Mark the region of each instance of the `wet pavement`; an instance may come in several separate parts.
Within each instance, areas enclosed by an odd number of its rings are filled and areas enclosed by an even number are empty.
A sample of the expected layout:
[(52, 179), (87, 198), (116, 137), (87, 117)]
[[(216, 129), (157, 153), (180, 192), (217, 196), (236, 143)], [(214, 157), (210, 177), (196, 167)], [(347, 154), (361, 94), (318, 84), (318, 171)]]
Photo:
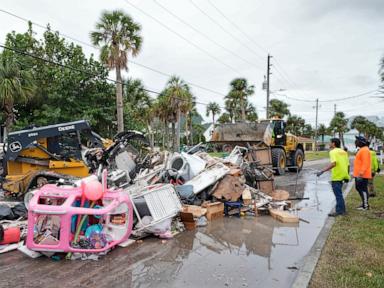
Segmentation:
[(97, 261), (53, 261), (47, 258), (31, 259), (17, 251), (0, 255), (0, 287), (82, 287), (86, 286), (103, 287), (290, 287), (296, 277), (301, 262), (312, 246), (325, 222), (327, 215), (334, 205), (334, 197), (328, 182), (329, 175), (325, 174), (317, 181), (313, 170), (324, 166), (326, 161), (306, 162), (305, 168), (298, 177), (296, 196), (295, 191), (296, 178), (294, 172), (276, 178), (277, 188), (289, 190), (293, 197), (309, 197), (309, 200), (296, 201), (297, 215), (310, 223), (302, 222), (298, 224), (283, 224), (267, 216), (238, 218), (234, 217), (215, 220), (208, 226), (177, 234), (173, 240), (164, 241), (154, 238), (147, 238), (141, 243), (136, 243), (126, 248), (118, 248)]

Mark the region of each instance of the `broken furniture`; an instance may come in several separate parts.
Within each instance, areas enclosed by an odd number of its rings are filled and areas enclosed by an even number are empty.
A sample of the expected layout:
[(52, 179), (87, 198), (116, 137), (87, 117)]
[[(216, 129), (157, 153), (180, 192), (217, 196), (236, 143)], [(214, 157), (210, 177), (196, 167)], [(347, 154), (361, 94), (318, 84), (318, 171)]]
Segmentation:
[(202, 207), (207, 209), (206, 217), (208, 221), (210, 221), (223, 217), (224, 211), (224, 203), (220, 202), (214, 202), (212, 203), (206, 202), (202, 204)]
[(241, 215), (241, 213), (242, 203), (237, 201), (227, 201), (225, 202), (224, 203), (224, 210), (225, 216), (229, 216), (229, 211), (232, 210), (236, 210), (236, 213), (232, 215), (237, 215), (239, 218)]
[(196, 195), (202, 191), (208, 187), (214, 184), (219, 180), (225, 176), (225, 175), (231, 170), (222, 163), (217, 163), (202, 171), (202, 172), (189, 181), (184, 184), (188, 185), (192, 185), (193, 187), (193, 191)]

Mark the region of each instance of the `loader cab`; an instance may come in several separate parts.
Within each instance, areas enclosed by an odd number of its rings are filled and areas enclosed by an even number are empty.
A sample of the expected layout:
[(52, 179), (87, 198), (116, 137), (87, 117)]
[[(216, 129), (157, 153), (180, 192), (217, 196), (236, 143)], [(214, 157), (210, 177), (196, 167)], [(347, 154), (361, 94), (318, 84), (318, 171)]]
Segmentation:
[(287, 139), (286, 138), (286, 122), (280, 119), (274, 119), (271, 121), (272, 135), (274, 146), (285, 146), (286, 144)]
[(70, 132), (66, 134), (60, 135), (55, 136), (47, 138), (47, 150), (54, 155), (60, 156), (63, 160), (67, 159), (71, 159), (81, 160), (81, 142), (79, 130), (75, 132)]

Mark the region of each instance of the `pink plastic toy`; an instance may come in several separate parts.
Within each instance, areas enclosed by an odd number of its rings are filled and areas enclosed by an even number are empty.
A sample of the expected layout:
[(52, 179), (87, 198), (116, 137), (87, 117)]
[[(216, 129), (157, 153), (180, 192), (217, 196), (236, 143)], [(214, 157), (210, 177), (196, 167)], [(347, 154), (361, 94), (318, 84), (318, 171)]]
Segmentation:
[(93, 180), (85, 184), (84, 185), (84, 195), (88, 200), (95, 201), (100, 199), (103, 195), (103, 189), (102, 185), (99, 181), (95, 180)]
[[(98, 190), (102, 187), (103, 192), (101, 200), (95, 202), (91, 202), (90, 208), (78, 207), (83, 194), (84, 184), (79, 187), (69, 186), (58, 186), (51, 184), (47, 184), (35, 192), (35, 193), (29, 204), (28, 219), (27, 248), (36, 251), (96, 253), (104, 251), (128, 239), (132, 231), (133, 217), (132, 203), (128, 195), (124, 194), (121, 190), (110, 190), (101, 186), (93, 184)], [(73, 227), (77, 222), (75, 216), (88, 221), (82, 221), (81, 225), (88, 225), (101, 224), (102, 229), (100, 237), (107, 239), (107, 244), (103, 247), (98, 246), (84, 248), (79, 244), (73, 245), (74, 235), (77, 227)], [(87, 242), (85, 236), (81, 236), (79, 240), (88, 243), (93, 243), (94, 238)], [(95, 193), (99, 194), (100, 190)]]

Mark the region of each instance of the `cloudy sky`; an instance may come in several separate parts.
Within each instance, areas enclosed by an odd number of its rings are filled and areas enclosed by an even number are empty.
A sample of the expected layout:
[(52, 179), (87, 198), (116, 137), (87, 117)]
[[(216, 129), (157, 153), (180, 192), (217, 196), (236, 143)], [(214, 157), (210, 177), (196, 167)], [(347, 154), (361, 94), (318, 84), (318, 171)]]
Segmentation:
[[(80, 1), (16, 0), (1, 0), (0, 9), (44, 25), (49, 23), (54, 30), (89, 43), (89, 34), (103, 10), (122, 9), (142, 25), (142, 33), (144, 40), (142, 52), (133, 60), (126, 75), (142, 79), (149, 90), (161, 91), (170, 75), (176, 74), (193, 85), (192, 90), (200, 103), (215, 101), (223, 105), (223, 97), (228, 91), (229, 82), (236, 77), (243, 77), (256, 86), (256, 94), (250, 99), (256, 106), (260, 116), (265, 117), (266, 94), (261, 88), (266, 69), (267, 52), (273, 56), (272, 63), (271, 90), (276, 91), (283, 89), (272, 96), (290, 103), (291, 112), (300, 115), (313, 125), (315, 121), (315, 98), (320, 100), (319, 122), (327, 124), (332, 116), (335, 103), (338, 111), (344, 111), (348, 116), (360, 114), (384, 116), (384, 101), (373, 97), (375, 92), (341, 101), (340, 99), (376, 90), (379, 85), (379, 59), (384, 56), (384, 4), (383, 0), (262, 0), (240, 0), (236, 1), (222, 0), (84, 0)], [(5, 34), (13, 30), (23, 33), (26, 29), (26, 23), (0, 10), (0, 43), (4, 43)], [(98, 54), (98, 50), (82, 45), (86, 54)], [(205, 105), (198, 104), (199, 113), (205, 114)], [(39, 36), (42, 32), (40, 28), (34, 27)]]

